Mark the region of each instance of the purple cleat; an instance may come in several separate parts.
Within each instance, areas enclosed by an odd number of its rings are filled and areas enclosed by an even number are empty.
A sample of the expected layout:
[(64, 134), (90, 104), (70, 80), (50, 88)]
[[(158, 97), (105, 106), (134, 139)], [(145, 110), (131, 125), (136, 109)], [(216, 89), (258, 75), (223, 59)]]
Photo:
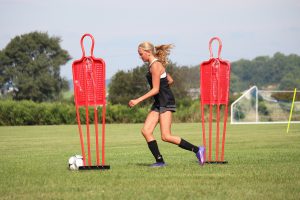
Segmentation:
[(199, 150), (196, 154), (197, 159), (198, 157), (199, 164), (203, 166), (205, 162), (205, 151), (206, 151), (205, 147), (199, 146)]
[(155, 163), (150, 165), (150, 167), (156, 168), (157, 167), (163, 167), (167, 165), (163, 162), (157, 162)]

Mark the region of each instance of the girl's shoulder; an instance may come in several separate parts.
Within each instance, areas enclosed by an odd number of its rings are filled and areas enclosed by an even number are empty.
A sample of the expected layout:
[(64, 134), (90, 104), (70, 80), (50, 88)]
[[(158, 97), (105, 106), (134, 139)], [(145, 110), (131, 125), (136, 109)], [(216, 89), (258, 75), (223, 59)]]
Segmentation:
[(149, 69), (150, 74), (151, 73), (156, 72), (160, 74), (164, 72), (165, 71), (163, 66), (162, 63), (161, 64), (158, 60), (157, 62), (153, 63)]
[(161, 62), (157, 60), (158, 61), (153, 62), (149, 67), (150, 71), (152, 69), (158, 70), (157, 69), (161, 70), (160, 69), (164, 68)]

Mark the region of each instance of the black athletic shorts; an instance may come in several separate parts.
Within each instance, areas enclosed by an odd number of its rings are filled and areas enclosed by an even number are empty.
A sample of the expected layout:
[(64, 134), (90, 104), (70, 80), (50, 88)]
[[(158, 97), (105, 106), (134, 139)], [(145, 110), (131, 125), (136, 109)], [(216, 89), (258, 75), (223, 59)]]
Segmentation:
[(158, 113), (163, 113), (167, 111), (176, 112), (176, 106), (174, 105), (168, 105), (163, 107), (158, 105), (153, 104), (151, 108), (151, 111), (160, 112)]

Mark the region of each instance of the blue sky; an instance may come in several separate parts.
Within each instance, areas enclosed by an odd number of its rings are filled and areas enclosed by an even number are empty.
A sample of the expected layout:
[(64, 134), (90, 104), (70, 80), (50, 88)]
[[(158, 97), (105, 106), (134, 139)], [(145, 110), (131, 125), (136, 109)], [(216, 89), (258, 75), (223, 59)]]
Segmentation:
[[(91, 33), (96, 40), (94, 55), (103, 58), (107, 65), (107, 78), (111, 78), (117, 71), (130, 69), (143, 64), (137, 53), (137, 47), (140, 42), (149, 41), (156, 45), (167, 43), (171, 43), (176, 46), (171, 53), (170, 59), (180, 65), (194, 66), (209, 58), (208, 43), (209, 39), (214, 36), (219, 36), (223, 42), (223, 49), (221, 57), (227, 60), (234, 61), (242, 58), (251, 59), (262, 55), (271, 56), (278, 51), (287, 54), (294, 53), (300, 55), (300, 0), (253, 0), (249, 1), (227, 0), (212, 0), (208, 1), (194, 0), (177, 1), (165, 0), (154, 0), (150, 1), (132, 0), (121, 1), (113, 0), (107, 1), (91, 0), (87, 1), (81, 0), (53, 0), (49, 1), (33, 0), (0, 0), (0, 25), (1, 29), (0, 40), (0, 49), (4, 48), (14, 36), (35, 31), (47, 32), (51, 36), (58, 36), (62, 39), (61, 46), (70, 53), (72, 60), (61, 68), (61, 74), (71, 80), (71, 66), (73, 61), (81, 57), (81, 51), (79, 42), (81, 37), (84, 33)], [(91, 45), (86, 41), (87, 48)]]

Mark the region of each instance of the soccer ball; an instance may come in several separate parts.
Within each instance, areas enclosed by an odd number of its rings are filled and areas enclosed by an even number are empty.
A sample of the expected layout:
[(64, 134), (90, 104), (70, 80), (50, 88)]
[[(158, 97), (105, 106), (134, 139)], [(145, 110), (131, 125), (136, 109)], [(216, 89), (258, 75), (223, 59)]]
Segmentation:
[(75, 155), (70, 157), (68, 163), (70, 171), (71, 170), (78, 170), (80, 166), (83, 166), (83, 157), (80, 155)]

